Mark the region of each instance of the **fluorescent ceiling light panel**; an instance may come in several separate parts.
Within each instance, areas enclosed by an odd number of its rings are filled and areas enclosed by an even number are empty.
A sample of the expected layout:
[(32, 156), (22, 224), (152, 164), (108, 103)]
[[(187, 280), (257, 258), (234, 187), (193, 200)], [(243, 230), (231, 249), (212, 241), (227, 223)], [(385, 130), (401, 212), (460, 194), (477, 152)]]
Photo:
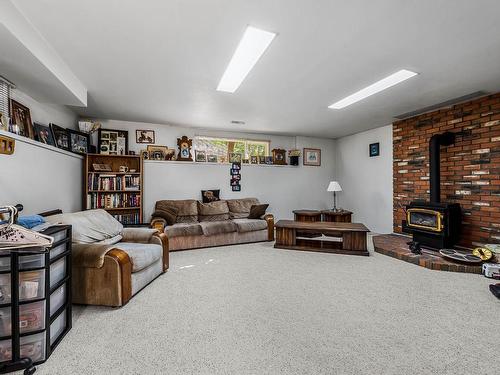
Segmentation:
[(410, 78), (418, 74), (418, 73), (403, 69), (357, 92), (329, 106), (328, 108), (335, 109), (341, 109), (366, 98), (379, 92), (389, 88)]
[(234, 54), (219, 83), (217, 90), (225, 92), (234, 93), (238, 88), (257, 62), (268, 47), (277, 34), (262, 30), (249, 26), (248, 26)]

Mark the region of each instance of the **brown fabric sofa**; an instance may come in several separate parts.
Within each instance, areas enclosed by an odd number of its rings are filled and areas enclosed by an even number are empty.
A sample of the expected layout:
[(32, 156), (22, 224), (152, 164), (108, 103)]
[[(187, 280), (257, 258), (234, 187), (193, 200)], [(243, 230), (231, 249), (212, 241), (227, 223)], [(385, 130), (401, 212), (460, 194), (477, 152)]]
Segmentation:
[(46, 217), (47, 221), (54, 224), (62, 223), (72, 225), (72, 240), (73, 244), (72, 259), (72, 302), (78, 304), (102, 305), (111, 306), (123, 306), (137, 293), (169, 268), (169, 256), (166, 235), (150, 228), (126, 228), (105, 211), (100, 209), (64, 214), (59, 214)]
[[(222, 200), (209, 203), (204, 203), (194, 200), (163, 200), (156, 202), (155, 209), (151, 222), (152, 227), (157, 229), (166, 234), (169, 251), (183, 250), (225, 245), (267, 241), (274, 241), (274, 218), (272, 214), (268, 214), (258, 219), (248, 219), (252, 205), (256, 205), (260, 202), (255, 198), (239, 199)], [(175, 223), (167, 226), (165, 211), (178, 211)]]

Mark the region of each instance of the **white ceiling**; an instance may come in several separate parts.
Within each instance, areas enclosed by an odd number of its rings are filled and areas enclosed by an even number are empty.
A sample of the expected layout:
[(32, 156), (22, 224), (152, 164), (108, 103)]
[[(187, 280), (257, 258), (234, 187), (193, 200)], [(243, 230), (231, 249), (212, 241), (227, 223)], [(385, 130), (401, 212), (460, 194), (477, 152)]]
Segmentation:
[[(17, 6), (54, 48), (87, 88), (89, 95), (87, 108), (74, 108), (82, 115), (104, 118), (244, 131), (337, 137), (392, 123), (393, 116), (480, 90), (500, 92), (500, 0), (380, 0), (376, 1), (290, 0), (45, 0), (13, 0)], [(277, 32), (278, 36), (234, 95), (217, 91), (216, 87), (247, 25)], [(421, 75), (342, 110), (327, 109), (328, 105), (400, 69), (414, 70)], [(231, 125), (230, 120), (245, 120), (246, 125)]]

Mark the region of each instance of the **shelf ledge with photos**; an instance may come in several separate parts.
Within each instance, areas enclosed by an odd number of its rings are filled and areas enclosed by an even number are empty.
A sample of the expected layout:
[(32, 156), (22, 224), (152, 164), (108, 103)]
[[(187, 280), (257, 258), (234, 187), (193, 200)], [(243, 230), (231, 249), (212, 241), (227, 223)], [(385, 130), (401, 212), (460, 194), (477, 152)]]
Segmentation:
[(84, 156), (50, 145), (46, 144), (24, 136), (9, 132), (4, 130), (0, 130), (0, 135), (14, 139), (19, 142), (25, 143), (33, 146), (42, 148), (50, 151), (59, 153), (64, 155), (82, 160)]
[[(152, 163), (150, 164), (159, 163), (169, 164), (182, 165), (189, 165), (212, 166), (225, 166), (223, 167), (231, 166), (232, 163), (227, 162), (221, 163), (217, 162), (205, 162), (187, 161), (165, 160), (152, 160), (144, 159), (144, 163), (147, 164)], [(299, 166), (290, 165), (268, 164), (261, 164), (241, 163), (242, 167), (268, 167), (291, 168), (298, 168)]]

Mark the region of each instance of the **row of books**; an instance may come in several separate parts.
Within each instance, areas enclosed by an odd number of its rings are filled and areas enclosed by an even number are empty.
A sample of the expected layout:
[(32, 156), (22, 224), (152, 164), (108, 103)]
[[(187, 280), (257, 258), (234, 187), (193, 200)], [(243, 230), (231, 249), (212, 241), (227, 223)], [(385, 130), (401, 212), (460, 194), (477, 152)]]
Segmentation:
[(116, 214), (112, 215), (114, 218), (123, 224), (139, 224), (140, 222), (140, 217), (139, 213), (133, 213), (131, 214)]
[(89, 193), (87, 197), (87, 206), (89, 209), (104, 208), (131, 208), (140, 207), (141, 202), (140, 201), (141, 198), (139, 193)]
[(88, 179), (88, 189), (91, 190), (140, 190), (140, 176), (127, 175), (119, 176), (114, 175), (94, 174), (89, 174)]

